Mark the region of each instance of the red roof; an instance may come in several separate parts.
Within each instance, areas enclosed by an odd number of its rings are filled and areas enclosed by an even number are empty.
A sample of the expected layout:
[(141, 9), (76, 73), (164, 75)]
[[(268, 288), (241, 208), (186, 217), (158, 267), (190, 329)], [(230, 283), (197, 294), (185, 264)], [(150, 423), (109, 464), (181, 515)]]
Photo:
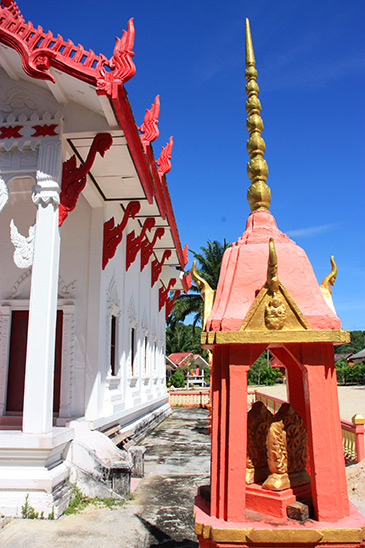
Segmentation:
[(196, 357), (190, 352), (186, 352), (182, 353), (173, 353), (168, 356), (168, 357), (174, 364), (178, 366), (182, 364), (182, 362), (186, 360), (187, 357), (191, 356), (192, 357)]
[(219, 281), (212, 311), (208, 319), (206, 331), (223, 331), (239, 330), (257, 295), (266, 282), (269, 249), (268, 244), (270, 236), (274, 238), (278, 261), (278, 277), (285, 287), (307, 320), (311, 329), (317, 330), (326, 329), (341, 329), (340, 318), (329, 308), (324, 299), (310, 263), (303, 249), (298, 246), (287, 236), (278, 229), (274, 218), (270, 212), (258, 210), (249, 215), (245, 233), (230, 248), (226, 250), (223, 257)]

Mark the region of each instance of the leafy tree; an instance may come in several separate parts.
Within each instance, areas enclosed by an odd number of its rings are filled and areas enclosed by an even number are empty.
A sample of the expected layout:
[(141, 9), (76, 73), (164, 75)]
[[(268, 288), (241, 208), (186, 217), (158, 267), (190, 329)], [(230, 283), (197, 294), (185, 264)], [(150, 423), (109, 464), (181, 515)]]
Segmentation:
[(350, 365), (344, 360), (336, 362), (336, 368), (337, 382), (343, 384), (356, 384), (365, 385), (365, 363), (356, 364)]
[[(217, 241), (209, 241), (206, 246), (201, 246), (201, 253), (191, 251), (197, 262), (197, 273), (208, 282), (212, 289), (217, 289), (222, 259), (224, 252), (231, 244), (224, 240), (223, 244)], [(184, 321), (189, 314), (194, 313), (193, 327), (202, 319), (203, 303), (199, 290), (194, 283), (187, 295), (182, 295), (176, 299), (172, 313), (169, 318), (168, 323), (172, 326), (179, 321)]]
[(177, 352), (192, 352), (201, 354), (200, 335), (202, 329), (198, 327), (194, 328), (192, 325), (187, 325), (182, 322), (175, 322), (177, 323), (168, 325), (166, 331), (166, 355)]
[(170, 377), (169, 382), (170, 386), (172, 385), (177, 388), (184, 388), (185, 386), (185, 376), (183, 371), (179, 369), (178, 368)]
[(268, 352), (264, 351), (250, 368), (248, 375), (248, 384), (259, 385), (273, 385), (276, 379), (282, 376), (282, 374), (278, 368), (274, 367), (268, 366), (267, 361), (267, 353)]
[(350, 332), (351, 339), (351, 343), (346, 343), (335, 347), (335, 353), (345, 353), (349, 352), (356, 353), (365, 348), (365, 331), (355, 330)]

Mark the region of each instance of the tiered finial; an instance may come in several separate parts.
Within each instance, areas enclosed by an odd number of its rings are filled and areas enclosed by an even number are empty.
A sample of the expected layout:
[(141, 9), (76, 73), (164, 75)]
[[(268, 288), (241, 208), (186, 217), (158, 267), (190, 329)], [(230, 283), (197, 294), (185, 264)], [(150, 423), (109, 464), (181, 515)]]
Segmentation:
[(261, 104), (258, 98), (259, 87), (256, 81), (257, 77), (257, 71), (255, 67), (255, 60), (249, 23), (249, 19), (246, 19), (246, 66), (245, 77), (247, 81), (246, 90), (247, 95), (246, 110), (248, 115), (247, 124), (247, 129), (250, 136), (247, 142), (247, 149), (250, 159), (247, 165), (247, 171), (251, 184), (247, 193), (247, 197), (251, 211), (262, 209), (268, 210), (270, 205), (271, 196), (270, 189), (266, 183), (268, 172), (268, 167), (265, 159), (263, 158), (266, 146), (261, 134), (263, 127), (263, 122), (260, 115), (261, 109)]

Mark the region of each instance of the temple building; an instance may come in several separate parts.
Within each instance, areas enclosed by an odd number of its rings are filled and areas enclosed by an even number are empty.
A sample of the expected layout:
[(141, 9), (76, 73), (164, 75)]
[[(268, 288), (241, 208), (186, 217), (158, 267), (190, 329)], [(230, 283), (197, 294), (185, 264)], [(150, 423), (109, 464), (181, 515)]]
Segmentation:
[[(28, 494), (30, 506), (39, 511), (60, 515), (68, 502), (67, 480), (73, 467), (82, 474), (83, 463), (94, 458), (99, 463), (118, 460), (128, 473), (131, 458), (118, 449), (103, 432), (131, 430), (136, 433), (164, 417), (169, 410), (165, 376), (165, 320), (172, 307), (171, 292), (187, 291), (189, 282), (183, 273), (187, 260), (187, 247), (182, 250), (166, 180), (173, 143), (171, 138), (156, 161), (151, 144), (158, 136), (159, 96), (137, 126), (124, 86), (136, 71), (133, 61), (134, 25), (131, 19), (121, 38), (116, 40), (113, 56), (109, 59), (24, 20), (15, 0), (1, 0), (0, 8), (0, 314), (0, 514), (18, 516)], [(109, 487), (118, 491), (116, 479)]]

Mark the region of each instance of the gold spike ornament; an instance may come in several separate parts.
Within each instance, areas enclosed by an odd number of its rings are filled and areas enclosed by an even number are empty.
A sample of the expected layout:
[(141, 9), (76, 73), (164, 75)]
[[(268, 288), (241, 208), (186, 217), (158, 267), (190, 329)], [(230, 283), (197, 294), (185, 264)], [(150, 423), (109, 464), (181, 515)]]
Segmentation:
[(323, 280), (320, 286), (320, 289), (325, 300), (330, 309), (336, 314), (336, 311), (333, 303), (332, 296), (332, 291), (331, 286), (333, 286), (337, 276), (337, 266), (334, 260), (334, 256), (330, 256), (331, 267), (331, 271)]
[(261, 135), (263, 128), (263, 122), (260, 115), (261, 111), (261, 104), (258, 98), (259, 87), (256, 81), (257, 77), (257, 71), (255, 67), (255, 60), (249, 23), (249, 19), (246, 19), (246, 66), (245, 77), (247, 82), (246, 89), (247, 96), (246, 109), (248, 115), (247, 122), (247, 129), (250, 136), (247, 142), (247, 149), (250, 159), (247, 165), (247, 171), (251, 184), (247, 193), (247, 197), (251, 211), (260, 210), (268, 210), (270, 206), (271, 196), (270, 188), (266, 183), (268, 175), (268, 167), (265, 159), (263, 158), (266, 147), (265, 143)]
[(269, 254), (267, 276), (267, 283), (271, 297), (265, 308), (265, 324), (268, 329), (273, 330), (283, 329), (287, 318), (287, 311), (283, 300), (280, 295), (278, 274), (277, 257), (276, 251), (273, 238), (270, 238), (269, 243)]
[(191, 270), (192, 276), (197, 286), (201, 293), (201, 296), (204, 302), (203, 316), (202, 321), (202, 327), (204, 331), (206, 323), (212, 309), (214, 301), (215, 291), (210, 286), (207, 281), (202, 278), (198, 273), (196, 269), (196, 260), (194, 260), (193, 265)]

